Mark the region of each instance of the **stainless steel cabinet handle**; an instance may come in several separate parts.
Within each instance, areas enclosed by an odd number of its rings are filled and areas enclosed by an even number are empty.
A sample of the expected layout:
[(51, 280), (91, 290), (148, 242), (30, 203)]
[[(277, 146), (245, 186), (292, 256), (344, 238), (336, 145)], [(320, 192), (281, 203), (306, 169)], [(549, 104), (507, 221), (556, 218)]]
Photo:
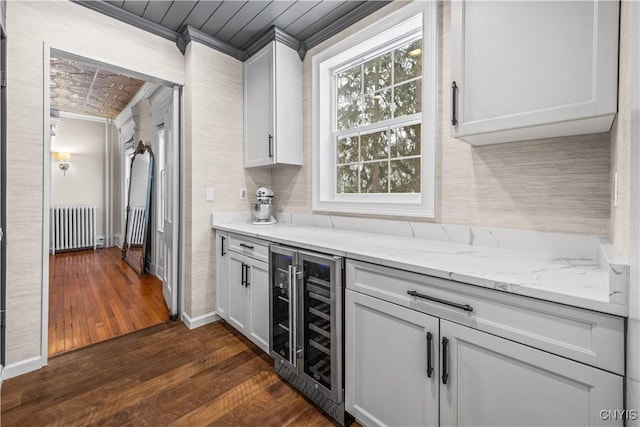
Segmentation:
[(458, 124), (457, 114), (458, 110), (457, 100), (458, 96), (458, 87), (455, 81), (452, 84), (452, 97), (451, 101), (452, 105), (452, 125), (455, 126)]
[(223, 236), (221, 236), (221, 256), (224, 256), (226, 254), (225, 251), (225, 237)]
[(289, 265), (288, 268), (289, 301), (289, 341), (290, 351), (289, 358), (290, 363), (294, 364), (295, 356), (294, 331), (293, 310), (294, 293), (293, 292), (293, 272), (292, 274), (293, 265)]
[(442, 383), (446, 385), (449, 377), (447, 366), (447, 356), (449, 340), (445, 337), (443, 337), (442, 342), (442, 368), (443, 372), (442, 377)]
[(438, 298), (421, 294), (415, 291), (407, 291), (408, 295), (428, 300), (436, 302), (454, 307), (464, 310), (464, 311), (473, 312), (473, 308), (467, 304), (461, 304), (448, 301)]
[(253, 250), (254, 248), (254, 246), (245, 244), (244, 243), (240, 243), (240, 246), (247, 249)]
[(250, 265), (246, 264), (244, 264), (245, 272), (245, 287), (247, 287), (251, 284), (249, 280), (250, 269)]
[(269, 152), (268, 153), (268, 157), (271, 158), (273, 157), (273, 147), (272, 149), (273, 143), (273, 137), (270, 133), (268, 136), (268, 148)]
[(293, 331), (293, 342), (291, 343), (292, 347), (293, 353), (292, 363), (297, 366), (296, 360), (298, 356), (297, 349), (298, 342), (297, 331), (298, 325), (297, 327), (298, 313), (297, 314), (298, 306), (298, 280), (297, 269), (295, 265), (291, 266), (292, 275), (292, 279), (290, 283), (290, 287), (292, 291), (292, 323), (289, 328)]

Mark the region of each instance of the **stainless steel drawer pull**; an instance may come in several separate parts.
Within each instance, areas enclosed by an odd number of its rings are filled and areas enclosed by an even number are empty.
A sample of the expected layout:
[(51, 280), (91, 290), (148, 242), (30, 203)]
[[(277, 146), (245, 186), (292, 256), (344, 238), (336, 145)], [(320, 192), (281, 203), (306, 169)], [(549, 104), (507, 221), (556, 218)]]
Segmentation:
[(253, 250), (254, 248), (254, 246), (245, 244), (244, 243), (240, 243), (240, 246), (247, 249)]
[(451, 306), (467, 311), (472, 312), (473, 308), (467, 304), (461, 304), (448, 301), (418, 293), (419, 292), (413, 291), (407, 291), (408, 295), (437, 302), (443, 304)]

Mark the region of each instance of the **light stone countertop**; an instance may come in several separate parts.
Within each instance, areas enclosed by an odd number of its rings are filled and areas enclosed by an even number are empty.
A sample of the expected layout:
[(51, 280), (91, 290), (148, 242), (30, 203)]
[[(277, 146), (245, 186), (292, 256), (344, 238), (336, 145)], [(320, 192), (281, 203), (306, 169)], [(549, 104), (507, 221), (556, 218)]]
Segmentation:
[[(410, 225), (413, 235), (403, 232), (399, 221), (364, 220), (353, 218), (339, 218), (343, 223), (336, 226), (336, 216), (328, 224), (318, 224), (318, 215), (308, 215), (300, 221), (292, 221), (293, 216), (284, 217), (280, 214), (280, 222), (273, 225), (253, 225), (248, 219), (238, 215), (217, 215), (213, 216), (213, 228), (295, 247), (342, 256), (349, 258), (465, 283), (621, 316), (627, 316), (628, 266), (621, 263), (608, 239), (595, 236), (555, 233), (526, 232), (518, 230), (487, 229), (467, 227), (472, 241), (463, 243), (456, 242), (455, 234), (464, 235), (465, 227), (428, 224), (429, 230), (416, 233), (416, 224)], [(487, 233), (495, 240), (494, 247), (482, 246), (474, 241), (474, 235), (481, 236)], [(440, 241), (433, 233), (436, 227), (445, 229), (447, 241)], [(544, 250), (545, 238), (555, 247), (551, 252)], [(500, 240), (518, 242), (500, 246)], [(589, 244), (595, 247), (585, 249)], [(373, 231), (361, 231), (368, 228)]]

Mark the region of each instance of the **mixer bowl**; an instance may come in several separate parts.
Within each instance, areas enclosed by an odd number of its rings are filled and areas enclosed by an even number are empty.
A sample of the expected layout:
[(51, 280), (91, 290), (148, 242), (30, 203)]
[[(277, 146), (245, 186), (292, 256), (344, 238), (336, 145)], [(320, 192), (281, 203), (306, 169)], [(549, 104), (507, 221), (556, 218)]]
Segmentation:
[(251, 202), (250, 204), (251, 208), (251, 212), (255, 221), (268, 221), (272, 218), (273, 212), (273, 205), (271, 204), (256, 202)]

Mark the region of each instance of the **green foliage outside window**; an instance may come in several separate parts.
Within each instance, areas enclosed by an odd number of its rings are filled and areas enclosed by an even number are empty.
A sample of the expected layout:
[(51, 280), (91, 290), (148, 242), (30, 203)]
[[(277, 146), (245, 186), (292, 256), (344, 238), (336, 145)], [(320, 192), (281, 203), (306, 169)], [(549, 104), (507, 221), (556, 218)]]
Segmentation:
[[(337, 76), (337, 131), (341, 136), (336, 137), (337, 151), (337, 192), (342, 194), (355, 193), (419, 193), (421, 189), (421, 122), (413, 117), (409, 124), (396, 119), (422, 112), (422, 40), (418, 39), (341, 72)], [(375, 131), (358, 129), (376, 123), (381, 123), (381, 128)], [(382, 123), (391, 119), (392, 123), (386, 125)]]

